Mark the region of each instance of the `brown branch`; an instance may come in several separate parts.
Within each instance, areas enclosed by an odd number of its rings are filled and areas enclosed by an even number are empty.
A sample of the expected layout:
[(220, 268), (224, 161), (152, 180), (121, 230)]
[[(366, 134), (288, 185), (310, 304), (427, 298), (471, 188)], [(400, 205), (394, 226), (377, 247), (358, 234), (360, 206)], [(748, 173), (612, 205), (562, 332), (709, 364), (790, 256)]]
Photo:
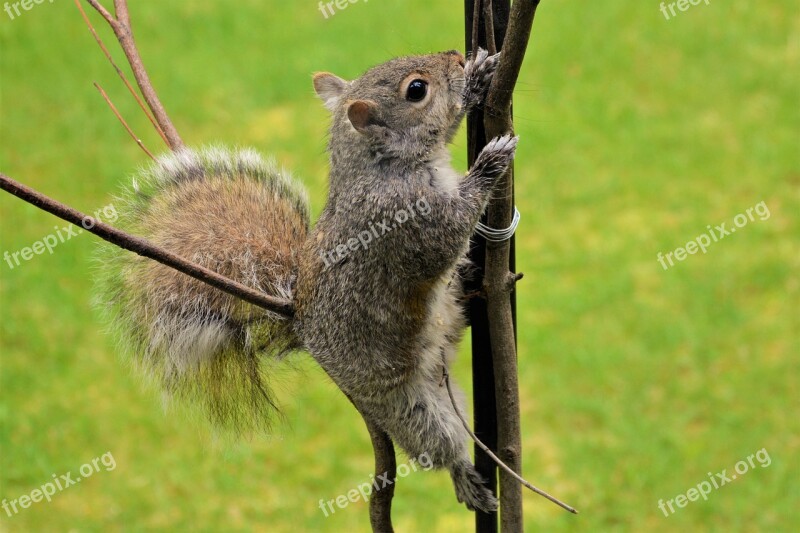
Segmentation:
[(370, 522), (374, 533), (394, 533), (391, 517), (391, 509), (394, 492), (394, 481), (396, 477), (396, 458), (393, 444), (391, 438), (384, 432), (370, 423), (368, 419), (362, 416), (369, 431), (374, 452), (376, 477), (380, 475), (389, 475), (385, 479), (392, 480), (392, 484), (372, 494), (369, 504)]
[[(509, 278), (509, 265), (511, 240), (500, 243), (487, 243), (483, 283), (487, 296), (487, 314), (489, 318), (489, 335), (491, 340), (496, 398), (498, 439), (497, 444), (498, 455), (517, 475), (522, 471), (521, 452), (521, 432), (516, 341)], [(502, 55), (484, 105), (484, 124), (487, 140), (514, 131), (511, 107), (512, 97), (528, 44), (535, 14), (540, 0), (516, 0), (511, 7), (506, 34), (502, 46)], [(505, 470), (500, 473), (501, 529), (504, 533), (523, 531), (522, 498), (521, 489), (516, 476)], [(504, 228), (510, 226), (514, 210), (513, 165), (496, 186), (494, 198), (489, 204), (486, 223), (489, 227)], [(493, 24), (493, 20), (484, 20), (485, 24)]]
[(175, 127), (166, 112), (153, 86), (142, 61), (134, 39), (126, 0), (115, 0), (116, 19), (96, 0), (86, 0), (89, 4), (103, 16), (115, 34), (133, 72), (136, 82), (156, 121), (166, 137), (167, 143), (173, 151), (181, 148), (184, 144)]
[(118, 111), (106, 93), (99, 84), (95, 83), (94, 84), (113, 112), (129, 134), (144, 152), (154, 161), (156, 160), (152, 153), (147, 149), (141, 139), (137, 137)]
[(119, 76), (146, 116), (163, 140), (165, 144), (169, 145), (165, 134), (145, 105), (138, 94), (130, 83), (122, 70), (115, 63), (109, 51), (91, 23), (79, 0), (74, 1), (82, 16), (88, 28), (106, 57)]
[(489, 55), (493, 55), (497, 53), (495, 34), (494, 29), (494, 20), (492, 0), (483, 0), (483, 14), (485, 30), (485, 35), (487, 46), (487, 51)]
[(247, 302), (287, 318), (293, 317), (294, 309), (290, 301), (265, 294), (230, 279), (168, 251), (160, 248), (143, 239), (126, 233), (56, 201), (0, 173), (0, 188), (21, 199), (68, 222), (80, 226), (84, 229), (115, 245), (168, 266)]
[(118, 23), (111, 14), (96, 0), (86, 0), (94, 9), (98, 11), (105, 20), (113, 27)]
[(473, 21), (471, 36), (471, 50), (473, 54), (477, 54), (478, 48), (479, 29), (481, 17), (480, 19), (481, 0), (474, 0), (473, 14), (472, 23)]
[(130, 27), (130, 20), (128, 8), (126, 0), (114, 0), (115, 11), (118, 20), (123, 26)]
[[(521, 455), (521, 430), (519, 406), (519, 397), (515, 339), (511, 304), (505, 281), (509, 270), (509, 242), (497, 246), (487, 242), (484, 283), (487, 295), (487, 310), (494, 368), (498, 434), (497, 449), (503, 460), (517, 473), (522, 472)], [(515, 478), (506, 472), (500, 472), (501, 530), (505, 532), (522, 532), (522, 498), (521, 489)], [(495, 206), (489, 210), (489, 223), (502, 218), (503, 206)]]
[(490, 119), (487, 125), (487, 137), (492, 138), (488, 131), (493, 122), (494, 117), (507, 118), (507, 127), (500, 131), (511, 131), (511, 120), (510, 107), (514, 88), (516, 84), (528, 44), (531, 30), (536, 10), (539, 4), (539, 0), (517, 0), (512, 5), (507, 32), (502, 47), (503, 54), (493, 78), (489, 92), (486, 99), (485, 108)]
[(396, 472), (396, 456), (392, 440), (383, 430), (370, 421), (348, 395), (348, 398), (363, 418), (369, 433), (374, 452), (375, 462), (375, 478), (382, 477), (391, 481), (389, 485), (371, 493), (369, 504), (370, 523), (374, 533), (394, 533), (391, 517), (391, 508), (395, 488)]

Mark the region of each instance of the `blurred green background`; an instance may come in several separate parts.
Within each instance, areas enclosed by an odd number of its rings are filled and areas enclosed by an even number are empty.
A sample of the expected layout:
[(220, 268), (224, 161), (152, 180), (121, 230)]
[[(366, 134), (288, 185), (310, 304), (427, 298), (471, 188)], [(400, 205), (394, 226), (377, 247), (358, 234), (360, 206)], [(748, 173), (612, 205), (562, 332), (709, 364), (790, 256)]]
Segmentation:
[[(573, 517), (531, 493), (525, 493), (525, 520), (529, 531), (797, 531), (800, 527), (799, 241), (800, 185), (800, 16), (793, 0), (710, 2), (665, 19), (656, 1), (543, 1), (515, 96), (516, 128), (522, 139), (516, 160), (518, 204), (524, 216), (518, 234), (518, 266), (526, 275), (519, 292), (519, 349), (525, 476), (581, 510)], [(373, 465), (368, 436), (358, 415), (308, 356), (299, 357), (276, 378), (287, 421), (271, 436), (233, 442), (184, 417), (165, 415), (159, 396), (122, 365), (91, 304), (96, 238), (84, 233), (14, 268), (0, 262), (0, 498), (15, 499), (109, 451), (118, 465), (10, 517), (0, 509), (0, 531), (368, 531), (367, 504), (353, 504), (326, 518), (317, 505), (369, 480)], [(364, 0), (324, 19), (315, 0), (284, 2), (200, 0), (132, 2), (133, 27), (154, 85), (188, 144), (220, 142), (257, 147), (293, 171), (310, 188), (315, 214), (325, 201), (327, 115), (311, 90), (310, 73), (325, 69), (349, 78), (393, 56), (463, 47), (463, 14), (460, 2)], [(71, 1), (37, 4), (14, 19), (0, 11), (0, 170), (84, 212), (106, 206), (136, 167), (147, 162), (91, 85), (98, 80), (151, 150), (164, 148), (101, 54)], [(397, 487), (393, 514), (398, 531), (470, 531), (474, 516), (457, 503), (446, 472), (409, 474)], [(0, 193), (0, 253), (19, 251), (64, 225), (60, 220)], [(670, 499), (763, 448), (772, 461), (665, 518), (658, 501)], [(656, 254), (669, 252), (763, 201), (771, 213), (665, 271)], [(469, 390), (469, 353), (464, 349), (454, 371), (460, 384)], [(120, 65), (125, 61), (101, 19), (90, 14)], [(460, 169), (466, 157), (463, 131), (452, 148)]]

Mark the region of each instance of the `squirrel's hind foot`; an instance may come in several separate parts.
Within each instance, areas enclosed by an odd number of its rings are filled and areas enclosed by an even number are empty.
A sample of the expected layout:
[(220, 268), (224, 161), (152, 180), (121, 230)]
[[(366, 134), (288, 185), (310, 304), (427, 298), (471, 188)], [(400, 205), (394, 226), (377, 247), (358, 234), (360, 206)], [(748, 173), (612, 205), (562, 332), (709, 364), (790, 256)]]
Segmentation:
[(490, 490), (484, 486), (484, 481), (471, 463), (464, 461), (455, 464), (450, 471), (458, 501), (465, 504), (467, 508), (473, 511), (477, 509), (486, 512), (493, 512), (497, 510), (498, 504), (497, 500)]

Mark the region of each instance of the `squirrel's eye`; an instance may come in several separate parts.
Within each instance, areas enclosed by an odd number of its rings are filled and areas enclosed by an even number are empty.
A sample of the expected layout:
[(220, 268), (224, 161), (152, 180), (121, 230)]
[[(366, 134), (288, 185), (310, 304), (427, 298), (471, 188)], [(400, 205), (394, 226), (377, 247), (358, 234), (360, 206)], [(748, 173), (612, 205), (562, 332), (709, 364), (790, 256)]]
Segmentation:
[(408, 86), (406, 96), (407, 100), (414, 102), (418, 102), (423, 100), (427, 94), (427, 88), (428, 84), (423, 80), (415, 79)]

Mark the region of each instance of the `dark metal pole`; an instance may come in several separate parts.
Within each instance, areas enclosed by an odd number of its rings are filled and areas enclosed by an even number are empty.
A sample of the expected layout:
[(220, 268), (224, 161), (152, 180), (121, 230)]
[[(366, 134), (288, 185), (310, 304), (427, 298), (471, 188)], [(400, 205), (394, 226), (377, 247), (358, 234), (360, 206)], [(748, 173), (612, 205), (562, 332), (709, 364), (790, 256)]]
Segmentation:
[[(493, 451), (497, 453), (497, 423), (494, 376), (486, 301), (482, 298), (471, 298), (468, 305), (468, 315), (472, 330), (472, 361), (474, 428), (477, 436)], [(471, 166), (486, 141), (482, 108), (469, 113), (467, 120), (468, 161)], [(466, 286), (467, 293), (482, 291), (486, 244), (483, 238), (475, 236), (471, 242), (469, 257), (476, 267)], [(493, 0), (493, 20), (495, 40), (499, 49), (505, 37), (510, 9), (510, 0)], [(475, 462), (477, 470), (487, 481), (488, 485), (497, 496), (497, 466), (476, 444), (475, 449)], [(496, 533), (498, 529), (498, 514), (476, 511), (476, 533)], [(481, 0), (465, 0), (465, 36), (467, 53), (472, 52), (472, 44), (475, 3)], [(477, 37), (478, 47), (487, 48), (484, 13), (481, 8), (479, 14)], [(515, 271), (514, 239), (511, 240), (510, 271)], [(516, 296), (512, 291), (512, 308), (516, 340)], [(481, 221), (486, 222), (485, 215)]]

